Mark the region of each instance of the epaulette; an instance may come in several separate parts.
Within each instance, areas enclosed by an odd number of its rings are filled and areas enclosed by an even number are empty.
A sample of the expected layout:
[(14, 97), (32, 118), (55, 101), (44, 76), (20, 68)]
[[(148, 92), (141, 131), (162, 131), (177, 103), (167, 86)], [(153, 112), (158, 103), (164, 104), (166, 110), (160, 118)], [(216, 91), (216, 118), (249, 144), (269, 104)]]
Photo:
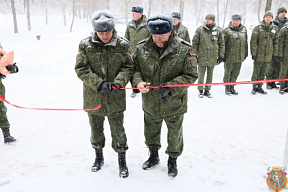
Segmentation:
[(139, 42), (136, 44), (139, 45), (145, 43), (147, 39), (144, 39)]
[(188, 42), (182, 39), (181, 38), (181, 43), (190, 47), (192, 47), (192, 45)]

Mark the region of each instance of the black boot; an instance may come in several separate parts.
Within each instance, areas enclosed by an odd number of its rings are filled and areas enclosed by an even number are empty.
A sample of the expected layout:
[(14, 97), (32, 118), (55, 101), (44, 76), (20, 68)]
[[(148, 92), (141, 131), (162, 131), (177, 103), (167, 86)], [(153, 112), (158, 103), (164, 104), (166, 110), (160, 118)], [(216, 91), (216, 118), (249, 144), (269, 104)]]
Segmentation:
[(177, 158), (173, 158), (169, 156), (168, 163), (168, 176), (172, 177), (176, 177), (178, 173), (177, 164)]
[(126, 164), (126, 152), (122, 152), (118, 153), (119, 171), (119, 176), (122, 178), (127, 178), (129, 176), (129, 172)]
[(199, 98), (203, 98), (203, 90), (199, 90), (199, 95), (198, 96)]
[(231, 86), (227, 85), (225, 87), (225, 93), (226, 95), (230, 95), (231, 93), (230, 87)]
[(257, 84), (253, 84), (253, 88), (251, 92), (252, 95), (255, 95), (258, 90), (258, 85)]
[(238, 95), (238, 93), (234, 88), (234, 86), (231, 86), (230, 88), (231, 94), (236, 95)]
[(2, 129), (4, 139), (4, 143), (6, 144), (16, 142), (16, 139), (10, 135), (10, 133), (9, 128), (6, 128)]
[(212, 98), (211, 94), (210, 94), (209, 90), (205, 90), (204, 92), (204, 96), (207, 96), (208, 98)]
[(271, 83), (266, 83), (266, 88), (268, 89), (272, 89), (272, 87)]
[(285, 89), (285, 84), (283, 83), (280, 84), (279, 94), (284, 94), (286, 92), (282, 89)]
[(149, 148), (150, 155), (149, 159), (145, 162), (143, 163), (142, 168), (145, 170), (150, 168), (158, 164), (159, 164), (160, 160), (158, 154), (158, 150), (156, 149)]
[(258, 92), (262, 94), (267, 94), (267, 92), (266, 92), (262, 89), (262, 85), (258, 85)]
[(104, 160), (103, 153), (102, 149), (95, 149), (96, 155), (95, 161), (91, 168), (92, 173), (93, 172), (95, 172), (99, 171), (104, 164)]
[(272, 81), (271, 85), (272, 89), (278, 89), (279, 88), (274, 81), (273, 83)]

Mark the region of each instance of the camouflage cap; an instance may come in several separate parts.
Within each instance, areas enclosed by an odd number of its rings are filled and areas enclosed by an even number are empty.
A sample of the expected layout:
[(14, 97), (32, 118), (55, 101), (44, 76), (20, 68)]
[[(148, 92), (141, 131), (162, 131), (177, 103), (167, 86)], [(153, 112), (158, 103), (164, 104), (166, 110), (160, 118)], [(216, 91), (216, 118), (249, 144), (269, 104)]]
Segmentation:
[(93, 29), (98, 32), (107, 32), (112, 31), (115, 27), (113, 14), (112, 16), (112, 13), (108, 10), (103, 9), (105, 10), (101, 10), (94, 12), (93, 12), (91, 17)]
[(268, 11), (264, 14), (263, 19), (267, 16), (271, 16), (273, 19), (273, 13), (270, 11)]
[(181, 20), (181, 15), (182, 17), (181, 12), (172, 12), (172, 16), (173, 18), (177, 18)]
[(149, 32), (152, 34), (164, 34), (169, 32), (173, 30), (173, 21), (172, 14), (170, 13), (163, 13), (165, 14), (161, 14), (148, 18), (147, 23)]
[(277, 15), (279, 15), (279, 13), (286, 12), (287, 14), (287, 9), (284, 7), (280, 7), (277, 12)]
[(132, 6), (132, 8), (131, 12), (137, 12), (143, 14), (143, 7), (138, 5), (134, 6)]
[(215, 15), (213, 14), (207, 14), (205, 18), (205, 20), (208, 19), (213, 20), (211, 21), (215, 22)]

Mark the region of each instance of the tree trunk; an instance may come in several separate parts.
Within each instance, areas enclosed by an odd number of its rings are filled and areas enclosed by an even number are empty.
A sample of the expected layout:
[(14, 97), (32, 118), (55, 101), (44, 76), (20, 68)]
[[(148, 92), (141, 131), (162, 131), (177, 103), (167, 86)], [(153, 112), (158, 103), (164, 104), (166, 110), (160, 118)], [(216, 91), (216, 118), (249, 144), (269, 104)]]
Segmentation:
[(148, 18), (149, 18), (151, 14), (152, 0), (149, 0), (148, 14)]
[(217, 24), (220, 25), (220, 21), (219, 10), (219, 0), (217, 0)]
[(271, 10), (272, 0), (267, 0), (266, 5), (265, 12), (266, 12)]
[(27, 0), (27, 14), (28, 28), (29, 32), (31, 30), (31, 26), (30, 13), (30, 0)]
[(45, 16), (46, 20), (45, 18), (46, 25), (48, 25), (48, 5), (47, 0), (45, 0)]
[(244, 5), (243, 14), (242, 19), (243, 17), (243, 25), (245, 25), (246, 19), (247, 5), (247, 0), (244, 0)]
[(128, 24), (128, 20), (129, 10), (129, 5), (128, 0), (125, 0), (125, 7), (124, 5), (125, 9), (125, 20), (126, 26)]
[(224, 13), (224, 18), (222, 28), (224, 28), (225, 24), (226, 17), (228, 4), (228, 0), (226, 0), (225, 8)]
[(106, 6), (109, 11), (110, 9), (110, 0), (106, 0)]
[(11, 5), (13, 17), (14, 27), (14, 33), (18, 33), (18, 28), (17, 23), (16, 12), (15, 7), (14, 0), (11, 0)]
[(67, 24), (66, 17), (66, 2), (64, 1), (62, 1), (62, 6), (63, 4), (62, 9), (63, 16), (64, 22), (64, 26), (68, 25)]
[(182, 21), (184, 17), (184, 1), (186, 0), (180, 0), (180, 11), (182, 15)]
[(260, 24), (262, 20), (260, 18), (260, 14), (261, 8), (262, 0), (259, 0), (258, 14), (258, 20)]
[(70, 28), (70, 32), (72, 32), (73, 25), (75, 16), (75, 0), (73, 0), (73, 11), (72, 9), (73, 15), (72, 22)]

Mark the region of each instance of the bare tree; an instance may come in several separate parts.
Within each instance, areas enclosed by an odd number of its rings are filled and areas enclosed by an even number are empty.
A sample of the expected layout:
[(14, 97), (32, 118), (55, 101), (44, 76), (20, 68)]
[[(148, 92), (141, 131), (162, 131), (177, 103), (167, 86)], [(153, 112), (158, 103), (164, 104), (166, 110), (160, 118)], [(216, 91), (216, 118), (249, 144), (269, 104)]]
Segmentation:
[(246, 19), (247, 5), (247, 0), (244, 0), (244, 5), (243, 14), (242, 19), (243, 17), (243, 25), (245, 25)]
[(75, 0), (73, 0), (73, 9), (72, 7), (73, 11), (72, 9), (73, 15), (72, 22), (70, 28), (70, 32), (72, 32), (73, 25), (75, 17)]
[[(224, 28), (226, 17), (228, 4), (228, 0), (226, 0), (225, 8), (224, 12), (224, 16), (222, 28)], [(218, 23), (218, 25), (219, 25), (219, 24)]]
[(29, 32), (31, 29), (31, 25), (30, 12), (30, 0), (26, 0), (27, 6), (27, 16), (28, 28)]
[(11, 0), (11, 5), (13, 17), (14, 25), (14, 33), (18, 33), (18, 29), (17, 22), (16, 13), (14, 0)]
[(152, 1), (153, 0), (149, 0), (148, 13), (148, 17), (150, 17), (151, 13)]
[(46, 19), (45, 20), (47, 26), (48, 24), (48, 0), (45, 0), (45, 17)]
[(129, 8), (129, 5), (128, 0), (125, 0), (125, 7), (124, 5), (125, 13), (125, 20), (126, 26), (128, 24), (128, 20), (129, 10), (128, 12)]
[(258, 14), (258, 18), (259, 24), (261, 22), (260, 15), (261, 8), (262, 2), (262, 0), (259, 0)]
[(220, 23), (219, 18), (220, 18), (219, 13), (219, 0), (217, 0), (217, 22), (218, 26), (220, 24), (219, 21)]
[(180, 11), (182, 15), (182, 18), (184, 18), (184, 1), (186, 0), (180, 0)]
[(68, 25), (67, 24), (66, 17), (66, 4), (67, 4), (66, 0), (62, 0), (62, 11), (64, 22), (64, 26)]
[(272, 10), (271, 9), (272, 4), (272, 0), (267, 0), (266, 5), (265, 12)]

